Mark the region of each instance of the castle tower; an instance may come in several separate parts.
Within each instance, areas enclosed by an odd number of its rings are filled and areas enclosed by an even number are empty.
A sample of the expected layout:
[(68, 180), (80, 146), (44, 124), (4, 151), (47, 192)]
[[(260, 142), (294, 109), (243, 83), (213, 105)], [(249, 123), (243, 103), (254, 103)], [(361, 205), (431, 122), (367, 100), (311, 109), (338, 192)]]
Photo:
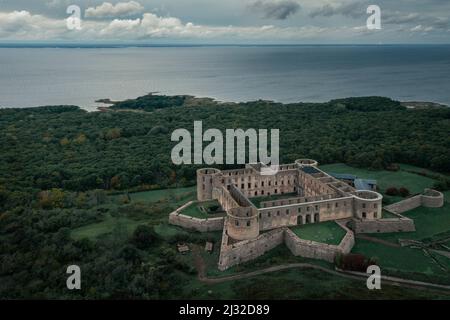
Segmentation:
[(214, 186), (214, 178), (220, 175), (221, 171), (217, 169), (211, 168), (206, 168), (197, 170), (197, 199), (200, 201), (210, 200), (213, 199), (212, 193)]
[(354, 198), (353, 208), (354, 212), (354, 217), (361, 219), (380, 219), (382, 216), (382, 195), (374, 191), (360, 190), (355, 193), (353, 198)]
[(294, 162), (300, 167), (316, 167), (318, 166), (318, 162), (316, 160), (310, 159), (298, 159)]
[(258, 210), (253, 207), (235, 207), (237, 208), (230, 209), (227, 213), (227, 223), (226, 227), (228, 236), (236, 240), (247, 240), (257, 238), (259, 235), (259, 229)]

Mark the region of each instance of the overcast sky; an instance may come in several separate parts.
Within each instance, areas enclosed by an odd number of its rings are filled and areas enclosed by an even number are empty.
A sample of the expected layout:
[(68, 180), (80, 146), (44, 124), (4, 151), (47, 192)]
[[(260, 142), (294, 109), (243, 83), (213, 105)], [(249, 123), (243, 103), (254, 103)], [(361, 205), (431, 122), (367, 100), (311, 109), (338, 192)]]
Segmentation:
[[(0, 0), (0, 41), (44, 40), (49, 41), (144, 41), (148, 43), (266, 43), (353, 43), (357, 44), (374, 43), (450, 43), (450, 0), (278, 0), (135, 0), (131, 1), (61, 0)], [(381, 9), (381, 30), (368, 30), (366, 26), (368, 15), (366, 11), (369, 4), (378, 5)], [(70, 30), (67, 26), (67, 9), (68, 5), (78, 5), (81, 9), (81, 30)]]

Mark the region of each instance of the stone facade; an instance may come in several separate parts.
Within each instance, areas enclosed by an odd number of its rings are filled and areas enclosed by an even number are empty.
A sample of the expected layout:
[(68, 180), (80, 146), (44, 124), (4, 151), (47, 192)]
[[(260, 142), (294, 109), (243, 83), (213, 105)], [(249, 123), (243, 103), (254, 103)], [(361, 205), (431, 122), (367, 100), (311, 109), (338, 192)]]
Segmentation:
[(415, 231), (415, 226), (413, 220), (405, 217), (395, 218), (376, 220), (364, 220), (366, 221), (358, 220), (354, 220), (350, 222), (351, 228), (355, 233), (381, 233), (404, 232), (410, 232)]
[[(219, 230), (223, 230), (223, 234), (219, 262), (219, 269), (224, 270), (234, 265), (253, 259), (284, 242), (294, 255), (331, 261), (339, 253), (349, 253), (355, 242), (353, 232), (360, 233), (414, 231), (414, 222), (410, 219), (403, 217), (400, 213), (422, 205), (433, 207), (443, 206), (443, 194), (433, 190), (425, 190), (424, 194), (415, 196), (385, 208), (399, 218), (382, 219), (382, 195), (374, 191), (356, 190), (348, 184), (339, 180), (319, 169), (317, 161), (309, 159), (300, 159), (291, 164), (280, 165), (277, 173), (273, 175), (263, 175), (260, 164), (248, 164), (244, 169), (230, 170), (221, 170), (210, 168), (197, 170), (197, 192), (198, 202), (216, 199), (227, 213), (227, 217), (199, 219), (179, 214), (183, 207), (169, 215), (169, 223), (203, 232)], [(339, 225), (346, 230), (346, 234), (339, 245), (331, 245), (300, 239), (288, 227), (324, 221), (340, 221)], [(281, 196), (272, 200), (260, 201), (257, 208), (253, 197)]]

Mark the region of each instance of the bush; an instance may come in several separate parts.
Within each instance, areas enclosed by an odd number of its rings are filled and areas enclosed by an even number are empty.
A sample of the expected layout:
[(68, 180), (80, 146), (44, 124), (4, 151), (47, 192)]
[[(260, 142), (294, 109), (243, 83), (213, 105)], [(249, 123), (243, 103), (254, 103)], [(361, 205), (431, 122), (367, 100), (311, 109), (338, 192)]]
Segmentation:
[(393, 196), (398, 196), (399, 194), (399, 190), (395, 187), (390, 187), (385, 191), (386, 195)]
[(345, 270), (361, 272), (366, 272), (368, 267), (371, 265), (376, 265), (377, 263), (376, 258), (367, 258), (361, 254), (346, 254), (344, 255), (337, 255), (335, 258), (335, 265), (341, 269)]
[(410, 195), (410, 191), (406, 188), (405, 187), (401, 187), (398, 191), (400, 196), (405, 197), (409, 196)]
[(137, 248), (141, 249), (145, 249), (151, 246), (155, 241), (157, 237), (155, 232), (154, 232), (153, 228), (146, 225), (139, 225), (135, 230), (133, 233), (132, 237), (132, 241), (136, 246)]

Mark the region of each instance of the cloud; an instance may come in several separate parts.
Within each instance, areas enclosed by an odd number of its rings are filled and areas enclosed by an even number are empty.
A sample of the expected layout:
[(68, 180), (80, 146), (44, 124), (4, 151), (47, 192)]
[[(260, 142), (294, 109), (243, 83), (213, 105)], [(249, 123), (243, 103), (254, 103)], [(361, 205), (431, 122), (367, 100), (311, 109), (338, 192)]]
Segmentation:
[(114, 5), (108, 2), (105, 2), (99, 6), (95, 7), (90, 7), (86, 9), (85, 14), (85, 18), (99, 18), (97, 19), (109, 18), (128, 17), (136, 15), (143, 12), (144, 8), (141, 4), (135, 1), (131, 1), (127, 2), (120, 2)]
[(421, 31), (444, 30), (448, 30), (450, 27), (450, 19), (447, 17), (441, 17), (431, 16), (426, 14), (413, 12), (414, 13), (407, 13), (400, 11), (392, 11), (390, 12), (382, 13), (382, 23), (396, 25), (412, 25), (411, 31)]
[(49, 19), (41, 15), (32, 15), (30, 12), (22, 10), (23, 11), (16, 11), (5, 13), (0, 11), (0, 37), (5, 38), (12, 35), (13, 36), (21, 38), (33, 38), (52, 37), (56, 34), (53, 31), (57, 29), (62, 29), (66, 26), (65, 21)]
[(0, 39), (29, 40), (74, 40), (78, 41), (89, 40), (148, 40), (152, 39), (193, 40), (240, 41), (263, 41), (277, 39), (277, 41), (285, 41), (316, 40), (317, 37), (334, 35), (338, 38), (347, 33), (339, 28), (328, 28), (311, 26), (293, 27), (279, 27), (271, 25), (255, 26), (214, 26), (195, 24), (191, 22), (184, 22), (175, 17), (162, 17), (152, 13), (144, 13), (140, 18), (132, 19), (115, 19), (111, 21), (103, 20), (82, 20), (81, 30), (68, 30), (65, 19), (50, 18), (40, 15), (34, 15), (27, 11), (16, 11), (7, 13), (0, 12)]
[(290, 16), (298, 12), (300, 5), (296, 1), (290, 0), (257, 0), (249, 5), (248, 8), (262, 13), (264, 18), (269, 19), (285, 20)]
[[(359, 40), (367, 41), (365, 33), (375, 37), (375, 33), (370, 33), (365, 26), (356, 27), (348, 26), (315, 26), (311, 25), (297, 26), (288, 26), (266, 25), (260, 26), (206, 25), (187, 22), (172, 16), (162, 16), (149, 12), (131, 18), (99, 19), (83, 19), (81, 24), (82, 30), (68, 30), (65, 18), (49, 17), (25, 11), (13, 11), (11, 12), (0, 12), (0, 40), (59, 40), (82, 41), (108, 40), (115, 41), (125, 40), (134, 41), (159, 39), (167, 41), (178, 40), (217, 42), (247, 42), (256, 43), (265, 41), (283, 43), (321, 43), (329, 41), (346, 43)], [(383, 29), (383, 35), (389, 34), (397, 37), (400, 32), (414, 33), (420, 36), (427, 32), (436, 32), (436, 27), (421, 22), (408, 25)], [(407, 15), (406, 21), (413, 21), (412, 16)], [(439, 20), (440, 24), (445, 25), (449, 21)]]
[(365, 16), (366, 12), (367, 5), (363, 3), (357, 2), (349, 2), (347, 3), (331, 4), (329, 3), (322, 6), (314, 9), (310, 12), (309, 16), (313, 18), (318, 17), (329, 17), (337, 15), (340, 15), (348, 17), (356, 18)]

